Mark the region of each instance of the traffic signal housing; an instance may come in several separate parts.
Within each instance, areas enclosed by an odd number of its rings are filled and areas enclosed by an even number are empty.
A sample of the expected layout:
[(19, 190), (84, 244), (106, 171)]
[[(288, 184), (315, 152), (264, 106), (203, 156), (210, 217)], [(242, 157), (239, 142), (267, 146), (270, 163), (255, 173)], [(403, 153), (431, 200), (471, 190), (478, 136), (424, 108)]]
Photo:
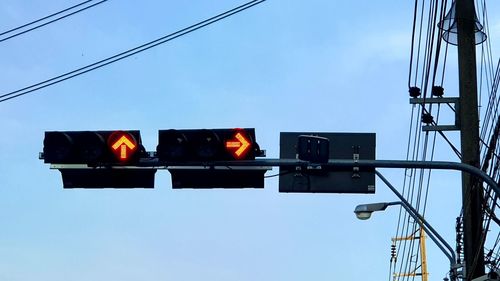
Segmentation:
[(253, 167), (231, 166), (231, 161), (247, 161), (263, 155), (255, 139), (255, 128), (237, 128), (235, 129), (206, 129), (160, 130), (156, 155), (160, 163), (166, 166), (172, 175), (172, 188), (264, 188), (264, 173), (270, 168), (262, 167)]
[(44, 162), (54, 164), (79, 164), (98, 165), (105, 164), (122, 165), (136, 162), (146, 153), (142, 143), (139, 131), (51, 131), (45, 133), (43, 153)]
[(247, 128), (245, 129), (196, 129), (178, 130), (174, 129), (166, 130), (160, 130), (157, 149), (157, 156), (161, 162), (166, 162), (207, 161), (252, 160), (261, 153), (258, 145), (255, 141), (255, 130)]
[(129, 130), (127, 131), (53, 131), (45, 132), (44, 144), (42, 156), (45, 163), (50, 163), (54, 169), (59, 169), (62, 175), (64, 188), (153, 188), (156, 169), (140, 167), (140, 160), (149, 156), (143, 146), (139, 130)]

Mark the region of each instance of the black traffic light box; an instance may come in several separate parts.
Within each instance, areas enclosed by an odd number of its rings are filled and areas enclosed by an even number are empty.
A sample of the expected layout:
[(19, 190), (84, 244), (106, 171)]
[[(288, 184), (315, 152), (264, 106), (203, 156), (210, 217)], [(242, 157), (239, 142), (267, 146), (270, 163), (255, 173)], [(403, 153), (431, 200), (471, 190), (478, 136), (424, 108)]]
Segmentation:
[[(326, 163), (328, 159), (343, 160), (375, 160), (375, 147), (376, 137), (374, 133), (339, 133), (305, 132), (281, 132), (280, 137), (280, 159), (298, 159), (308, 161), (313, 165), (296, 167), (292, 166), (280, 167), (279, 186), (279, 192), (320, 193), (375, 193), (375, 174), (373, 168), (330, 168), (325, 165), (321, 166), (321, 163)], [(324, 158), (325, 149), (329, 159)]]
[(238, 128), (236, 129), (189, 129), (179, 130), (175, 129), (165, 130), (160, 130), (157, 149), (157, 156), (161, 162), (167, 162), (208, 161), (253, 160), (261, 152), (255, 140), (255, 130), (251, 128), (242, 129)]
[(254, 160), (256, 156), (261, 156), (261, 151), (255, 139), (255, 128), (238, 128), (234, 129), (181, 129), (160, 130), (156, 155), (161, 163), (166, 165), (172, 177), (172, 188), (264, 188), (264, 174), (269, 168), (249, 167), (230, 167), (230, 161)]
[(139, 130), (130, 130), (128, 131), (53, 131), (45, 132), (44, 145), (42, 156), (45, 163), (52, 163), (52, 168), (59, 169), (62, 175), (64, 188), (153, 188), (156, 169), (134, 167), (139, 164), (140, 159), (148, 156), (143, 146)]
[(171, 174), (172, 180), (172, 188), (176, 189), (187, 188), (207, 189), (208, 188), (264, 188), (264, 174), (268, 169), (255, 167), (251, 167), (244, 169), (236, 169), (237, 167), (216, 166), (207, 168), (201, 167), (172, 167), (168, 169)]
[(94, 189), (103, 188), (118, 188), (122, 189), (139, 188), (154, 188), (154, 180), (156, 169), (143, 169), (139, 168), (135, 169), (119, 169), (109, 167), (111, 168), (89, 168), (85, 169), (71, 168), (60, 168), (64, 188), (90, 188)]
[(142, 142), (139, 131), (134, 130), (128, 131), (55, 131), (45, 132), (43, 154), (44, 162), (54, 164), (83, 164), (94, 165), (111, 164), (115, 165), (120, 164), (128, 164), (136, 162), (142, 157), (146, 155)]

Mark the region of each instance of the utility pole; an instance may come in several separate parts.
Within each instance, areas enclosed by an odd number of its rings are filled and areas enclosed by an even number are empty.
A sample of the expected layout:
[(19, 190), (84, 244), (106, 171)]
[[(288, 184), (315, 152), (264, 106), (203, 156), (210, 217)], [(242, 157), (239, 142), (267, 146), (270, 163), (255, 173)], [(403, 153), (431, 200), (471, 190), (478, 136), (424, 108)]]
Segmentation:
[[(459, 93), (460, 123), (460, 130), (462, 163), (468, 164), (479, 168), (480, 157), (479, 150), (479, 124), (477, 92), (477, 78), (475, 44), (475, 13), (474, 0), (456, 0), (456, 15), (458, 39)], [(464, 236), (465, 280), (470, 280), (485, 275), (484, 262), (484, 248), (482, 238), (482, 206), (483, 198), (482, 187), (479, 186), (479, 181), (474, 177), (467, 173), (462, 172), (462, 193)]]

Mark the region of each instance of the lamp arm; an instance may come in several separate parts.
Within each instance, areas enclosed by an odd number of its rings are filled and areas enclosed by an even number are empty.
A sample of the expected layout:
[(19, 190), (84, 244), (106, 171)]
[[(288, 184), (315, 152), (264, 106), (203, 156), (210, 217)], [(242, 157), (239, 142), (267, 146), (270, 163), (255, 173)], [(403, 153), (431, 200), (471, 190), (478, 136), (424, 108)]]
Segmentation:
[[(456, 267), (456, 257), (455, 253), (452, 248), (437, 232), (412, 206), (397, 190), (382, 174), (375, 170), (376, 175), (386, 184), (401, 201), (402, 202), (394, 202), (388, 203), (392, 205), (399, 204), (405, 208), (408, 212), (429, 234), (429, 236), (445, 254), (448, 258), (452, 267)], [(447, 251), (443, 247), (443, 245), (449, 250)]]

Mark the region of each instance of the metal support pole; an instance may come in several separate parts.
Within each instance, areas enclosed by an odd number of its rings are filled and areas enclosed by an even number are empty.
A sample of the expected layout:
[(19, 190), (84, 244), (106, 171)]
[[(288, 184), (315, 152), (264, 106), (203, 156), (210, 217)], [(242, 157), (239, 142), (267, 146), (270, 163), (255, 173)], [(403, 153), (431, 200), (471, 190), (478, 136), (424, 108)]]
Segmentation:
[[(332, 159), (325, 163), (314, 163), (307, 161), (292, 159), (264, 159), (233, 161), (177, 162), (170, 162), (160, 161), (155, 157), (148, 157), (143, 159), (135, 166), (111, 166), (107, 165), (95, 166), (91, 166), (79, 164), (52, 164), (51, 169), (157, 169), (166, 169), (188, 167), (202, 169), (247, 169), (251, 168), (267, 170), (271, 167), (300, 167), (306, 170), (310, 168), (316, 170), (334, 171), (337, 169), (354, 168), (352, 167), (365, 168), (408, 168), (425, 169), (454, 170), (461, 171), (470, 178), (479, 178), (491, 187), (497, 197), (500, 197), (500, 187), (491, 177), (476, 166), (467, 163), (463, 163), (439, 161), (416, 161), (394, 160), (362, 160)], [(482, 193), (482, 185), (478, 183), (476, 190)], [(387, 185), (388, 182), (376, 171), (375, 171)], [(402, 202), (406, 201), (403, 196), (398, 196)], [(480, 261), (485, 258), (480, 251)], [(476, 266), (484, 271), (484, 261), (482, 266)], [(388, 184), (389, 188), (392, 185)]]
[(351, 168), (355, 167), (380, 168), (409, 168), (424, 169), (455, 170), (465, 172), (479, 178), (491, 187), (497, 196), (500, 197), (500, 188), (496, 182), (487, 174), (477, 167), (462, 163), (442, 161), (417, 161), (395, 160), (348, 160), (334, 159), (330, 160), (326, 163), (313, 163), (306, 161), (294, 159), (262, 159), (252, 160), (230, 161), (194, 162), (175, 162), (169, 163), (163, 162), (159, 162), (158, 158), (144, 158), (137, 166), (91, 166), (79, 164), (51, 164), (51, 169), (142, 169), (147, 168), (160, 170), (161, 169), (168, 169), (171, 167), (193, 167), (209, 169), (216, 167), (222, 169), (229, 169), (249, 167), (257, 167), (261, 168), (274, 167), (296, 167), (296, 166), (326, 169), (333, 171), (337, 168)]
[[(458, 44), (459, 84), (460, 128), (462, 163), (468, 164), (475, 167), (479, 167), (480, 158), (479, 149), (479, 120), (478, 113), (476, 59), (475, 46), (475, 13), (474, 0), (456, 0), (456, 13)], [(462, 173), (462, 195), (464, 230), (464, 249), (466, 280), (470, 280), (484, 275), (484, 248), (482, 238), (482, 214), (483, 191), (479, 186), (477, 178), (473, 177), (467, 173)]]

